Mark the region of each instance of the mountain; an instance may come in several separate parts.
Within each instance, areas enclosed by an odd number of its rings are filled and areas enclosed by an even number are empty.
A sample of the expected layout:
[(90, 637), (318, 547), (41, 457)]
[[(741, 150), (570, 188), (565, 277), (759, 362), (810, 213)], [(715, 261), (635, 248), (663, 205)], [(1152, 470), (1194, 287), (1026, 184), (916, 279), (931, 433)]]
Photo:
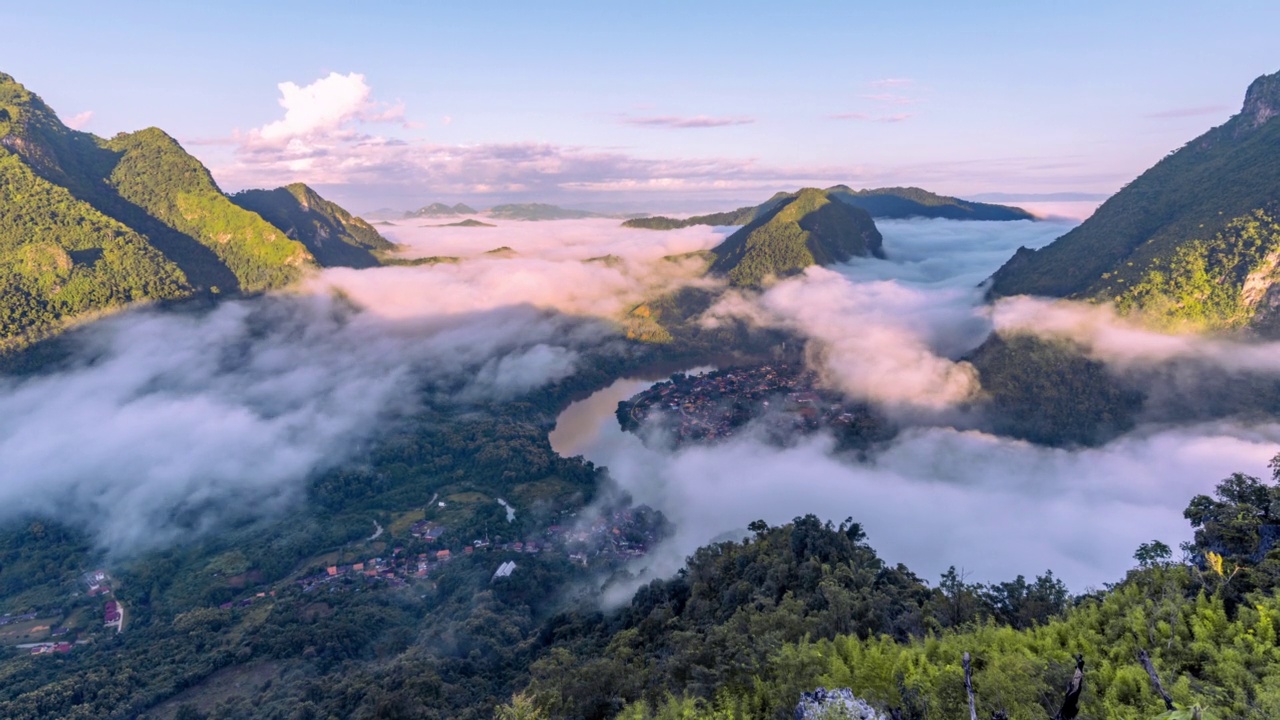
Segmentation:
[(1248, 89), (1241, 112), (1173, 152), (1112, 196), (1084, 223), (1039, 251), (1022, 248), (991, 278), (989, 292), (992, 297), (1026, 294), (1115, 302), (1122, 312), (1140, 312), (1157, 324), (1186, 325), (1209, 329), (1251, 325), (1275, 330), (1280, 258), (1280, 109), (1280, 75), (1260, 76)]
[(305, 184), (296, 183), (273, 190), (247, 190), (231, 196), (232, 202), (261, 216), (292, 239), (302, 242), (322, 266), (375, 267), (380, 263), (372, 251), (391, 250), (395, 245), (379, 234), (373, 226), (322, 197)]
[(958, 198), (940, 195), (915, 187), (892, 187), (873, 189), (854, 190), (844, 185), (837, 185), (827, 189), (831, 194), (841, 201), (865, 210), (874, 218), (896, 219), (917, 218), (934, 218), (958, 220), (999, 221), (1034, 220), (1034, 216), (1021, 208), (963, 200)]
[[(835, 199), (866, 211), (874, 218), (896, 219), (915, 218), (937, 218), (959, 220), (985, 220), (992, 221), (1035, 220), (1034, 216), (1027, 211), (1014, 207), (968, 201), (940, 195), (915, 187), (901, 187), (855, 190), (843, 185), (837, 185), (825, 190)], [(778, 203), (796, 194), (779, 192), (761, 205), (743, 207), (730, 211), (679, 219), (660, 216), (646, 217), (628, 220), (623, 223), (624, 227), (660, 230), (668, 230), (701, 225), (721, 226), (747, 224), (776, 207)]]
[(417, 210), (404, 213), (404, 219), (421, 218), (450, 217), (460, 215), (472, 215), (477, 214), (477, 211), (467, 205), (460, 203), (450, 206), (438, 202), (422, 207)]
[(717, 226), (729, 226), (746, 225), (776, 206), (780, 202), (792, 196), (792, 194), (779, 192), (764, 203), (754, 206), (741, 207), (731, 211), (695, 216), (683, 219), (677, 219), (661, 216), (654, 216), (629, 219), (623, 222), (623, 227), (659, 230), (669, 230), (700, 225)]
[(198, 293), (256, 292), (289, 284), (315, 262), (311, 252), (254, 213), (236, 206), (220, 191), (207, 169), (169, 136), (155, 127), (106, 139), (68, 129), (40, 98), (7, 75), (0, 74), (0, 221), (0, 348), (21, 344), (56, 331), (74, 321), (140, 301), (178, 298)]
[(534, 221), (607, 217), (607, 216), (587, 211), (568, 209), (544, 203), (525, 203), (523, 204), (506, 204), (496, 206), (490, 209), (488, 213), (491, 217), (501, 219)]
[(425, 225), (422, 227), (483, 227), (487, 228), (496, 227), (496, 225), (480, 221), (473, 218), (469, 218), (467, 219), (456, 222), (437, 225)]
[(855, 256), (883, 257), (882, 238), (869, 214), (865, 211), (840, 202), (828, 191), (809, 188), (781, 200), (772, 208), (732, 234), (712, 251), (715, 256), (710, 268), (711, 273), (726, 275), (735, 286), (758, 286), (766, 276), (784, 276), (797, 273), (812, 265), (827, 265), (847, 260)]

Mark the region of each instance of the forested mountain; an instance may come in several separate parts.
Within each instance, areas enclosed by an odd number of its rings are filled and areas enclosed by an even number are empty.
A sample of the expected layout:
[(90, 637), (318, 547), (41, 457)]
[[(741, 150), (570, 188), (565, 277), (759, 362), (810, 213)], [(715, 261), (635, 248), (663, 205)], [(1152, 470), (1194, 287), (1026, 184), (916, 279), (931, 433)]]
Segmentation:
[(372, 252), (390, 250), (395, 246), (379, 234), (375, 228), (359, 217), (355, 217), (339, 206), (323, 198), (305, 184), (296, 183), (273, 190), (248, 190), (232, 195), (231, 200), (239, 206), (257, 213), (292, 239), (302, 242), (322, 266), (372, 267), (380, 263)]
[[(1035, 220), (1034, 216), (1020, 208), (968, 201), (940, 195), (914, 187), (900, 187), (854, 190), (844, 185), (836, 185), (825, 190), (832, 198), (866, 211), (874, 218), (898, 219), (913, 218), (937, 218), (959, 220)], [(779, 192), (760, 205), (742, 207), (735, 210), (680, 219), (658, 216), (631, 219), (622, 223), (626, 227), (660, 230), (667, 230), (700, 225), (722, 226), (729, 225), (744, 225), (753, 221), (796, 193)]]
[(935, 218), (957, 220), (1000, 221), (1035, 220), (1034, 216), (1022, 208), (970, 201), (948, 196), (943, 196), (915, 187), (894, 187), (854, 190), (844, 185), (836, 185), (826, 190), (841, 201), (866, 210), (874, 218), (898, 219), (913, 218)]
[(827, 191), (809, 188), (781, 200), (778, 204), (731, 235), (712, 251), (715, 256), (710, 271), (727, 276), (732, 284), (742, 286), (757, 286), (768, 276), (780, 277), (799, 272), (812, 265), (826, 265), (847, 260), (855, 256), (883, 257), (882, 238), (869, 214), (862, 210), (839, 202)]
[(1110, 198), (1085, 222), (1042, 250), (1021, 249), (991, 278), (990, 293), (993, 297), (1026, 294), (1116, 302), (1122, 312), (1140, 311), (1153, 322), (1204, 328), (1224, 328), (1250, 325), (1275, 330), (1276, 281), (1280, 278), (1280, 122), (1280, 75), (1260, 76), (1248, 89), (1241, 112), (1173, 152)]
[(255, 292), (286, 285), (315, 261), (311, 252), (254, 213), (236, 206), (219, 190), (206, 168), (170, 137), (155, 127), (106, 139), (68, 129), (44, 102), (9, 76), (0, 74), (0, 231), (0, 346), (18, 344), (54, 331), (79, 318), (142, 300), (169, 299), (204, 292), (220, 293)]

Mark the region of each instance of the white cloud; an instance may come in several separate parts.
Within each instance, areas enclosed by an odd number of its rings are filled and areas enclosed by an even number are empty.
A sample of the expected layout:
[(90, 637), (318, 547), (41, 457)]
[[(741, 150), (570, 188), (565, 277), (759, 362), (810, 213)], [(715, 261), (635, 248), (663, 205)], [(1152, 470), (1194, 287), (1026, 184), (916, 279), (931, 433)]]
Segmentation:
[(281, 119), (249, 132), (249, 143), (279, 146), (286, 146), (291, 143), (328, 142), (354, 139), (358, 134), (351, 128), (352, 122), (395, 122), (404, 120), (404, 105), (388, 106), (371, 100), (372, 91), (362, 74), (354, 73), (343, 75), (333, 72), (326, 76), (304, 87), (290, 81), (278, 84), (281, 95), (279, 103), (285, 110), (285, 116)]
[(81, 130), (91, 121), (94, 115), (94, 111), (85, 111), (75, 115), (64, 121), (65, 125), (75, 130)]
[(614, 591), (614, 602), (625, 600), (638, 583), (676, 571), (693, 550), (727, 533), (742, 532), (756, 518), (777, 525), (809, 512), (837, 523), (850, 516), (867, 530), (870, 544), (886, 559), (935, 580), (951, 564), (966, 570), (974, 581), (991, 582), (1052, 571), (1076, 592), (1120, 579), (1133, 562), (1132, 554), (1139, 544), (1157, 538), (1175, 547), (1192, 533), (1181, 512), (1195, 494), (1208, 493), (1219, 480), (1235, 470), (1261, 474), (1280, 441), (1280, 426), (1247, 427), (1225, 423), (1136, 433), (1101, 448), (1078, 450), (1051, 449), (976, 432), (942, 428), (910, 430), (866, 461), (838, 454), (828, 438), (819, 435), (782, 448), (743, 435), (716, 445), (691, 447), (675, 452), (645, 446), (638, 437), (620, 432), (609, 408), (598, 412), (600, 430), (576, 452), (609, 469), (611, 478), (638, 501), (661, 510), (675, 523), (675, 535), (648, 556), (652, 573)]
[(688, 117), (674, 116), (663, 116), (631, 117), (623, 118), (622, 122), (634, 125), (652, 127), (676, 128), (680, 129), (721, 127), (750, 124), (754, 123), (756, 119), (749, 117), (714, 117), (702, 115)]

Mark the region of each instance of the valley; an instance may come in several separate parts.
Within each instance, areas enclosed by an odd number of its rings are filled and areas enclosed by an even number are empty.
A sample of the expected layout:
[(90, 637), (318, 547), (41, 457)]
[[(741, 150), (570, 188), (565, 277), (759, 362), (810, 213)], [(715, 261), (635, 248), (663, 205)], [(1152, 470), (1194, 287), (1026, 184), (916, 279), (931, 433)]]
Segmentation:
[[(638, 105), (589, 115), (619, 135), (609, 147), (483, 141), (486, 113), (411, 120), (402, 101), (375, 98), (364, 74), (330, 71), (307, 86), (281, 81), (276, 118), (214, 138), (154, 128), (96, 136), (92, 110), (64, 118), (14, 77), (0, 74), (0, 718), (619, 720), (812, 717), (856, 707), (865, 720), (982, 718), (1265, 719), (1280, 713), (1280, 352), (1275, 338), (1280, 73), (1249, 83), (1239, 112), (1161, 159), (1079, 222), (909, 186), (907, 174), (943, 191), (982, 163), (903, 165), (891, 173), (835, 160), (837, 127), (855, 127), (885, 145), (902, 124), (951, 100), (902, 76), (866, 81), (845, 96), (881, 109), (813, 109), (809, 165), (775, 169), (753, 158), (677, 158), (697, 142), (646, 160), (627, 154), (646, 135), (717, 134), (770, 132), (775, 115), (675, 115)], [(1029, 158), (1024, 183), (1066, 165)], [(345, 198), (381, 207), (368, 223)], [(1199, 116), (1156, 110), (1150, 122)]]

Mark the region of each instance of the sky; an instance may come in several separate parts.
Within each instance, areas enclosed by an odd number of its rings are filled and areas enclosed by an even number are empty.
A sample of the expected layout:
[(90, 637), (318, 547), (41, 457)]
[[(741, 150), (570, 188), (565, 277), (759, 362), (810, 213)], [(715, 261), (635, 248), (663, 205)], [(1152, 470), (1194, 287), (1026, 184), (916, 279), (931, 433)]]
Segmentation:
[(205, 162), (226, 191), (302, 180), (360, 213), (380, 207), (406, 209), (437, 200), (478, 204), (542, 200), (591, 208), (713, 210), (735, 202), (758, 202), (775, 191), (842, 182), (859, 188), (908, 183), (959, 196), (1075, 192), (1105, 197), (1169, 152), (1237, 111), (1250, 80), (1280, 69), (1273, 47), (1280, 6), (1272, 2), (982, 3), (748, 2), (548, 3), (324, 2), (221, 3), (95, 2), (20, 3), (2, 0), (0, 67), (43, 97), (67, 121), (102, 136), (159, 125)]

